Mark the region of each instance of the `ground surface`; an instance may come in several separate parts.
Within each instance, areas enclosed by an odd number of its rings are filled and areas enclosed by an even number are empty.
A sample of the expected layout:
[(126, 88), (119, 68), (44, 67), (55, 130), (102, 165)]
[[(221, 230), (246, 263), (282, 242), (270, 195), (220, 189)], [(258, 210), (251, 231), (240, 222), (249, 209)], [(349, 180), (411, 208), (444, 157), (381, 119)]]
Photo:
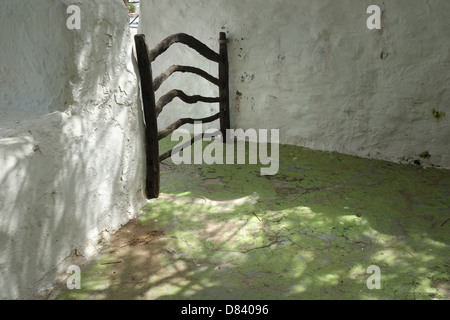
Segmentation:
[[(296, 147), (282, 146), (280, 152), (280, 172), (272, 177), (261, 176), (259, 165), (176, 166), (168, 160), (162, 166), (162, 196), (145, 207), (145, 215), (121, 229), (105, 247), (100, 259), (83, 268), (81, 290), (61, 292), (59, 299), (449, 299), (450, 227), (450, 171), (423, 168), (363, 159), (331, 153), (315, 152)], [(367, 268), (373, 264), (381, 268), (381, 290), (368, 290), (367, 285)]]

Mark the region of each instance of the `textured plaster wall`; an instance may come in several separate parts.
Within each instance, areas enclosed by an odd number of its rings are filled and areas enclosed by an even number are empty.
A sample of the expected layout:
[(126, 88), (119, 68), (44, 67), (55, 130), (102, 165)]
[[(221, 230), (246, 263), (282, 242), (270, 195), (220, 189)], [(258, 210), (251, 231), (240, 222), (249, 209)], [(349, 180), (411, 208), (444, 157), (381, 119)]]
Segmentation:
[[(426, 164), (450, 168), (450, 2), (446, 0), (400, 0), (396, 1), (324, 0), (319, 1), (299, 0), (168, 0), (163, 2), (155, 0), (143, 0), (141, 4), (140, 32), (145, 34), (151, 47), (170, 34), (184, 32), (195, 36), (217, 50), (219, 32), (226, 31), (229, 38), (231, 102), (232, 125), (237, 128), (280, 128), (281, 142), (327, 151), (337, 151), (353, 155), (404, 162), (419, 160)], [(174, 63), (202, 66), (213, 74), (217, 74), (215, 66), (181, 48), (173, 48), (155, 63), (155, 76)], [(190, 94), (200, 93), (213, 96), (218, 93), (204, 81), (187, 75), (179, 75), (172, 78), (162, 92), (175, 87), (183, 88)], [(161, 114), (161, 126), (172, 123), (177, 115), (186, 116), (191, 108), (197, 117), (209, 112), (210, 106), (190, 107), (178, 102)], [(382, 30), (369, 30), (366, 26), (368, 6), (378, 4), (382, 11)], [(433, 110), (446, 113), (439, 121), (433, 115)], [(432, 158), (420, 159), (427, 151)]]
[[(0, 15), (0, 195), (0, 299), (9, 298), (17, 299), (32, 297), (37, 291), (51, 285), (58, 265), (72, 253), (88, 258), (95, 252), (100, 234), (114, 231), (135, 216), (144, 200), (142, 189), (144, 176), (141, 114), (135, 69), (132, 58), (132, 42), (129, 34), (128, 19), (122, 0), (70, 0), (54, 1), (2, 0)], [(66, 26), (68, 5), (78, 5), (81, 10), (81, 30), (69, 30)]]

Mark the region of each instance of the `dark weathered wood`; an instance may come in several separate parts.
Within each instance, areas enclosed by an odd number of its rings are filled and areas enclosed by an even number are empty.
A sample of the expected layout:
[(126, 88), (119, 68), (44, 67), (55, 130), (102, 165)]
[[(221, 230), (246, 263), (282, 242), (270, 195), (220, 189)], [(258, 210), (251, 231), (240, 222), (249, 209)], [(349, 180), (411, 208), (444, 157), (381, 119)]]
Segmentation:
[(190, 104), (194, 104), (199, 102), (214, 103), (218, 103), (222, 100), (220, 98), (204, 97), (199, 95), (191, 96), (186, 95), (183, 91), (175, 89), (169, 92), (163, 96), (159, 99), (156, 105), (156, 111), (157, 117), (161, 113), (164, 107), (171, 102), (177, 97), (186, 103)]
[(155, 91), (157, 91), (165, 80), (166, 80), (173, 74), (177, 72), (178, 72), (187, 73), (185, 72), (196, 74), (202, 77), (212, 83), (218, 86), (220, 85), (219, 79), (200, 69), (193, 67), (187, 66), (173, 65), (162, 74), (156, 78), (155, 79), (153, 85)]
[(159, 43), (154, 49), (149, 52), (149, 58), (151, 63), (159, 56), (170, 48), (170, 46), (176, 43), (182, 43), (195, 50), (200, 54), (206, 58), (215, 62), (220, 62), (220, 55), (212, 50), (207, 46), (195, 38), (189, 35), (182, 33), (178, 33), (180, 34), (175, 34), (168, 37)]
[[(185, 149), (206, 136), (213, 136), (221, 133), (225, 143), (227, 139), (226, 129), (230, 129), (229, 98), (229, 66), (226, 33), (220, 33), (220, 53), (218, 54), (196, 39), (186, 34), (180, 33), (168, 37), (153, 49), (149, 51), (144, 35), (137, 35), (135, 38), (139, 69), (141, 76), (141, 84), (146, 132), (147, 168), (147, 175), (146, 192), (148, 198), (158, 198), (160, 191), (160, 173), (159, 162), (164, 160)], [(195, 50), (206, 58), (219, 64), (219, 79), (198, 68), (174, 65), (153, 81), (151, 64), (158, 56), (167, 51), (169, 47), (176, 43), (182, 43)], [(218, 86), (220, 94), (218, 98), (204, 97), (199, 95), (189, 96), (180, 90), (173, 90), (161, 97), (156, 104), (155, 99), (155, 91), (159, 89), (163, 82), (176, 72), (189, 72), (200, 76)], [(163, 108), (177, 97), (186, 103), (193, 104), (198, 102), (219, 103), (220, 111), (215, 115), (201, 119), (183, 118), (162, 131), (158, 133), (157, 118)], [(159, 140), (167, 136), (183, 125), (199, 121), (203, 123), (215, 121), (220, 118), (220, 130), (212, 134), (202, 134), (195, 137), (190, 141), (159, 156)]]
[(220, 131), (218, 129), (216, 132), (210, 133), (209, 134), (203, 133), (196, 136), (189, 141), (185, 143), (182, 145), (178, 146), (173, 149), (168, 151), (159, 157), (161, 162), (169, 158), (173, 155), (178, 153), (189, 147), (199, 140), (202, 139), (206, 138), (210, 138), (218, 135)]
[(209, 123), (214, 121), (220, 118), (220, 113), (218, 113), (212, 116), (200, 119), (184, 118), (178, 120), (174, 123), (165, 129), (159, 132), (159, 140), (163, 139), (185, 124), (193, 124), (197, 122), (205, 123)]
[(221, 115), (220, 120), (220, 129), (222, 133), (224, 143), (228, 142), (227, 130), (230, 129), (230, 115), (229, 111), (230, 107), (229, 98), (229, 64), (227, 44), (227, 38), (225, 33), (221, 31), (220, 36), (220, 50), (219, 73), (219, 78), (220, 86), (219, 84), (220, 100), (220, 111)]
[(148, 199), (158, 198), (160, 193), (160, 173), (159, 150), (159, 145), (157, 119), (153, 81), (151, 64), (148, 53), (148, 47), (145, 39), (145, 35), (135, 35), (136, 52), (140, 76), (143, 107), (144, 111), (145, 129), (146, 161), (147, 172), (146, 177), (146, 195)]

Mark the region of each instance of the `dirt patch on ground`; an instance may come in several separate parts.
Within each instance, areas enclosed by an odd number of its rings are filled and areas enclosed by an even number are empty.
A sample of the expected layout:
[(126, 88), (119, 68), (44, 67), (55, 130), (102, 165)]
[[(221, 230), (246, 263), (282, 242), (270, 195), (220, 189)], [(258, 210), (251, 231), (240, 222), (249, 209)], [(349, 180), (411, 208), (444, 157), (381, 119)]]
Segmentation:
[(123, 285), (138, 285), (147, 281), (149, 277), (160, 269), (160, 265), (157, 258), (164, 248), (164, 231), (156, 229), (152, 226), (145, 226), (133, 220), (111, 237), (107, 250), (110, 254), (108, 258), (101, 265), (111, 265), (110, 272), (112, 283), (116, 281)]
[(120, 249), (134, 247), (140, 245), (146, 245), (156, 240), (163, 235), (164, 235), (164, 231), (155, 229), (151, 226), (145, 226), (134, 220), (129, 223), (112, 236), (110, 242), (113, 247), (115, 247), (115, 250)]

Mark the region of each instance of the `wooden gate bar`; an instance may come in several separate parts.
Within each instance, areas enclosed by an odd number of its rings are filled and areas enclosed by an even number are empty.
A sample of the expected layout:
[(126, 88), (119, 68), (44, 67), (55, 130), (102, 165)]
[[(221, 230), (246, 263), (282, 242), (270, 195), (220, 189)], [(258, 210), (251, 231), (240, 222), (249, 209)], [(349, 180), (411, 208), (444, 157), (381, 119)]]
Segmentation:
[(198, 135), (194, 137), (189, 141), (180, 146), (175, 147), (173, 150), (170, 150), (160, 156), (160, 161), (163, 161), (169, 158), (173, 155), (178, 153), (190, 147), (196, 142), (200, 140), (202, 140), (206, 138), (211, 139), (211, 138), (216, 136), (220, 133), (220, 129), (216, 131), (211, 133), (203, 133)]
[(165, 129), (159, 132), (159, 140), (163, 139), (185, 124), (195, 124), (196, 122), (207, 123), (212, 122), (220, 118), (220, 113), (218, 113), (212, 116), (200, 119), (184, 118), (178, 120), (174, 123)]
[(157, 119), (155, 97), (153, 86), (152, 68), (149, 56), (148, 46), (146, 42), (145, 35), (140, 34), (135, 36), (136, 52), (140, 76), (143, 108), (144, 113), (145, 127), (146, 163), (147, 170), (146, 177), (146, 195), (148, 199), (158, 198), (160, 193), (160, 172), (159, 149), (159, 145)]
[(220, 62), (220, 55), (212, 50), (207, 46), (195, 38), (189, 35), (183, 33), (180, 33), (169, 36), (158, 44), (154, 49), (149, 52), (149, 56), (150, 62), (156, 61), (156, 58), (169, 49), (171, 45), (176, 43), (180, 43), (184, 44), (193, 49), (206, 58), (212, 61), (216, 62)]
[(213, 103), (217, 103), (221, 101), (221, 100), (218, 96), (217, 98), (211, 97), (205, 97), (198, 95), (194, 96), (190, 96), (186, 95), (183, 91), (174, 89), (169, 92), (163, 96), (159, 99), (156, 105), (156, 112), (157, 116), (162, 112), (163, 108), (177, 97), (186, 103), (190, 104), (194, 104), (200, 102)]
[(202, 77), (208, 81), (212, 83), (217, 86), (221, 86), (220, 85), (219, 79), (200, 69), (194, 67), (186, 66), (174, 65), (169, 68), (162, 74), (156, 78), (155, 78), (153, 86), (154, 86), (154, 91), (156, 92), (160, 87), (164, 81), (168, 79), (171, 75), (177, 72), (188, 73), (192, 73)]

